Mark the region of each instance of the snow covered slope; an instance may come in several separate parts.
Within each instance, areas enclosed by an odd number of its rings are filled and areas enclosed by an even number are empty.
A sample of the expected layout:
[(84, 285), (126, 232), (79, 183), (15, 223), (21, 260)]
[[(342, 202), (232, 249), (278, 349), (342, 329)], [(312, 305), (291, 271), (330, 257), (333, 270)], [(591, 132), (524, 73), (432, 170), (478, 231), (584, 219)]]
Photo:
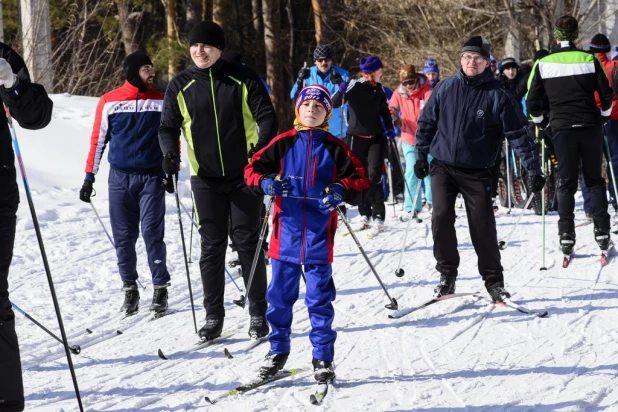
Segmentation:
[[(204, 395), (215, 396), (253, 378), (269, 346), (263, 344), (247, 354), (238, 353), (247, 342), (248, 313), (231, 303), (241, 295), (231, 283), (227, 283), (225, 330), (238, 332), (224, 343), (164, 361), (157, 357), (157, 348), (171, 355), (195, 341), (176, 207), (173, 196), (167, 195), (166, 238), (172, 283), (169, 305), (179, 312), (149, 323), (146, 311), (152, 295), (143, 242), (138, 240), (138, 271), (148, 289), (142, 292), (142, 313), (120, 322), (118, 311), (123, 299), (114, 252), (89, 205), (78, 201), (96, 99), (56, 95), (52, 125), (41, 131), (17, 130), (70, 343), (84, 346), (81, 354), (73, 357), (84, 405), (89, 411), (177, 411), (194, 410), (231, 411), (452, 411), (535, 411), (618, 410), (618, 264), (615, 259), (601, 271), (591, 225), (577, 228), (576, 257), (567, 270), (560, 267), (561, 256), (557, 250), (557, 215), (547, 217), (547, 271), (539, 271), (541, 256), (541, 219), (527, 211), (503, 256), (507, 289), (519, 303), (533, 309), (549, 309), (550, 316), (542, 320), (471, 297), (442, 302), (398, 320), (388, 319), (387, 299), (350, 236), (336, 238), (334, 277), (338, 292), (335, 309), (337, 381), (320, 408), (307, 402), (314, 383), (310, 372), (311, 348), (308, 338), (310, 326), (303, 300), (304, 284), (295, 310), (292, 349), (288, 367), (305, 368), (299, 375), (212, 406), (205, 404)], [(422, 224), (412, 224), (404, 261), (405, 277), (394, 276), (406, 224), (393, 220), (388, 206), (387, 231), (370, 241), (359, 232), (358, 236), (387, 287), (403, 309), (430, 299), (437, 278), (428, 215)], [(62, 347), (21, 315), (17, 315), (17, 330), (21, 343), (27, 411), (74, 411), (78, 409)], [(23, 193), (13, 263), (10, 275), (12, 301), (59, 335), (41, 256)], [(484, 291), (467, 228), (464, 210), (456, 223), (462, 261), (456, 291)], [(198, 260), (198, 237), (194, 231), (191, 272), (199, 328), (204, 318)], [(94, 203), (109, 229), (106, 187), (108, 164), (104, 162), (94, 187), (99, 193)], [(497, 217), (499, 237), (504, 237), (513, 226), (519, 211)], [(190, 206), (187, 168), (182, 170), (180, 189), (184, 204)], [(183, 212), (183, 222), (188, 243), (189, 220)], [(228, 360), (222, 353), (226, 346), (236, 356)]]

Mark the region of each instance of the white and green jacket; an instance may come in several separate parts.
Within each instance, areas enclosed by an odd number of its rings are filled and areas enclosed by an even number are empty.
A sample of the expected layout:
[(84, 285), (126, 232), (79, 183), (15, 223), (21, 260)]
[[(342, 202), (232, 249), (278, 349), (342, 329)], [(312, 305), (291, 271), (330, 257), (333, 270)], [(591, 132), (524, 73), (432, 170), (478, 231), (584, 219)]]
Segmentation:
[[(542, 109), (544, 97), (548, 97), (550, 108), (550, 123), (553, 129), (569, 129), (577, 127), (588, 127), (603, 124), (603, 116), (610, 116), (612, 105), (612, 91), (602, 64), (595, 55), (578, 49), (571, 42), (561, 42), (552, 54), (536, 61), (528, 81), (528, 93), (526, 101), (528, 113), (532, 116), (534, 123), (540, 123), (543, 119)], [(595, 91), (599, 96), (602, 108), (598, 108), (595, 99)]]

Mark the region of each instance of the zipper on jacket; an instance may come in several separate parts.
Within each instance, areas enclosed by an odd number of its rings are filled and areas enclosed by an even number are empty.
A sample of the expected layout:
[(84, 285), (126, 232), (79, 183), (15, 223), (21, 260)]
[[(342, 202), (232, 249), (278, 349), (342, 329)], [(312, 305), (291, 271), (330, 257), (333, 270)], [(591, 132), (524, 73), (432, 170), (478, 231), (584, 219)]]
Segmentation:
[(306, 243), (307, 212), (307, 195), (309, 187), (309, 178), (311, 166), (312, 139), (312, 131), (309, 131), (309, 137), (308, 150), (306, 166), (305, 175), (304, 205), (303, 210), (303, 232), (301, 240), (301, 248), (300, 263), (303, 264), (304, 262), (304, 255)]
[(221, 164), (222, 170), (222, 175), (225, 176), (225, 172), (222, 152), (221, 145), (219, 129), (218, 118), (216, 104), (214, 88), (214, 83), (212, 75), (212, 67), (209, 72), (211, 83), (211, 92), (213, 104), (213, 109), (214, 113), (216, 130), (217, 136), (218, 146)]
[(317, 167), (318, 155), (314, 156), (313, 166), (312, 175), (311, 186), (315, 186), (316, 172)]
[(279, 238), (278, 234), (279, 226), (280, 213), (276, 213), (273, 220), (273, 232), (274, 238), (277, 239)]
[(135, 127), (133, 127), (133, 132), (132, 134), (134, 147), (133, 160), (133, 171), (137, 170), (136, 169), (135, 165), (137, 152), (137, 140), (135, 136), (138, 122), (139, 118), (138, 108), (139, 94), (139, 89), (138, 89), (135, 102), (136, 103), (135, 116)]

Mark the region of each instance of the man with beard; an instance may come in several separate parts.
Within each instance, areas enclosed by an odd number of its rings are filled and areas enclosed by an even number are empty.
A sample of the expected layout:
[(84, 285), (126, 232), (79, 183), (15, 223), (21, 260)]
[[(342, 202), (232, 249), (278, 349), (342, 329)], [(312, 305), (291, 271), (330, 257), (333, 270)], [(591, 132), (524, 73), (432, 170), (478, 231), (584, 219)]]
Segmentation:
[(91, 139), (91, 145), (86, 165), (86, 176), (79, 194), (80, 200), (90, 203), (96, 175), (107, 143), (111, 141), (108, 159), (111, 167), (108, 181), (109, 191), (109, 211), (120, 276), (123, 282), (125, 300), (121, 310), (128, 315), (135, 313), (139, 308), (138, 275), (136, 271), (137, 258), (135, 246), (139, 233), (140, 222), (154, 288), (154, 295), (150, 310), (160, 313), (167, 311), (167, 288), (170, 277), (166, 264), (166, 246), (164, 242), (165, 190), (173, 194), (173, 185), (170, 179), (166, 182), (162, 166), (163, 156), (158, 141), (158, 131), (163, 103), (163, 95), (152, 89), (155, 73), (152, 62), (146, 53), (138, 51), (127, 56), (123, 63), (124, 85), (101, 96), (97, 106)]

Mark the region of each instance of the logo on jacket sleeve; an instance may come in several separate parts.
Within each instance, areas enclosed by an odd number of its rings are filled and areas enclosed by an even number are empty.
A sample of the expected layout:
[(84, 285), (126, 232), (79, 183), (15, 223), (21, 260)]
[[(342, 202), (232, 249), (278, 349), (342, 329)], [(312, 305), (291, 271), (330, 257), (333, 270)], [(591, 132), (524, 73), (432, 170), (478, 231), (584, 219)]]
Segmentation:
[(484, 115), (484, 111), (482, 110), (477, 110), (476, 114), (478, 118), (482, 118)]

